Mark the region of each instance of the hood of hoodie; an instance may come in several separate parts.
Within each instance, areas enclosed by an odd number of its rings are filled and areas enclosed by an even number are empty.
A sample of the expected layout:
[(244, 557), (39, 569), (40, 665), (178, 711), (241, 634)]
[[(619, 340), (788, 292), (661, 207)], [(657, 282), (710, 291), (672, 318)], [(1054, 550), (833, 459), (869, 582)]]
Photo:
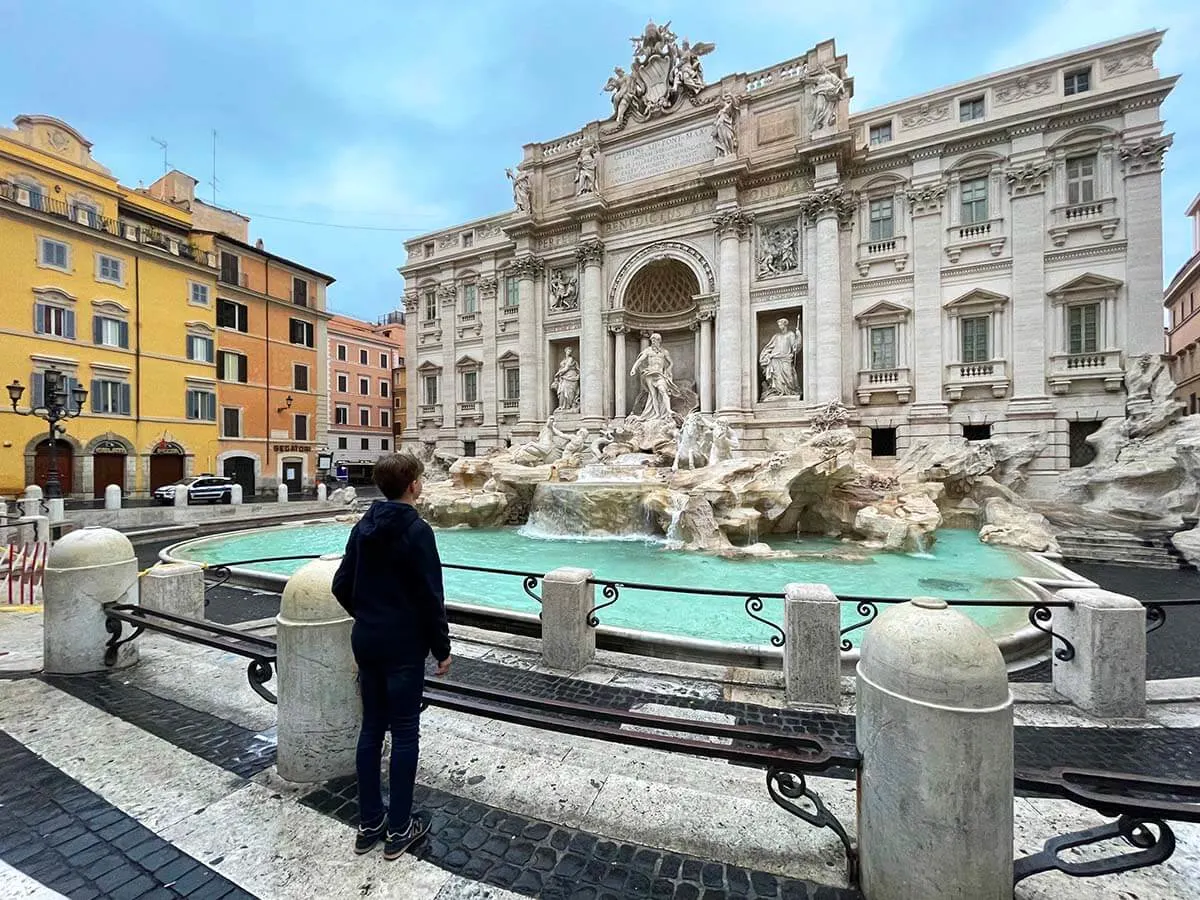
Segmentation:
[(389, 501), (375, 501), (368, 509), (359, 522), (357, 527), (361, 538), (366, 541), (382, 540), (393, 541), (404, 538), (415, 521), (419, 519), (419, 515), (415, 508), (409, 504)]

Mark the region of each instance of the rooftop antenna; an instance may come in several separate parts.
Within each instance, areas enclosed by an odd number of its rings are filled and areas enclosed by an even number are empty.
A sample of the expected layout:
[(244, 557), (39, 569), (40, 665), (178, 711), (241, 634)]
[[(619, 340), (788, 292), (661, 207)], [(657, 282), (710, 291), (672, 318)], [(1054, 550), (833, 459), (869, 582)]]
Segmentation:
[(163, 159), (164, 175), (169, 171), (169, 166), (167, 153), (168, 143), (153, 136), (151, 138), (152, 142), (156, 143), (162, 150), (163, 154)]
[(212, 204), (216, 205), (218, 182), (216, 171), (217, 133), (214, 128), (212, 131), (212, 170), (211, 179), (209, 183), (212, 189)]

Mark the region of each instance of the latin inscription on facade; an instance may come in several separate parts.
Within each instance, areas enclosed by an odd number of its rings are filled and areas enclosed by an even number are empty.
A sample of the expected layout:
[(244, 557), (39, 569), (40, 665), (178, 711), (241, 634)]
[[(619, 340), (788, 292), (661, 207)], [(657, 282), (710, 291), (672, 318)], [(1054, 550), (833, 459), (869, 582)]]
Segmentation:
[(606, 184), (612, 186), (652, 177), (675, 169), (693, 165), (713, 159), (715, 155), (715, 147), (711, 138), (711, 127), (707, 125), (695, 129), (666, 137), (640, 146), (619, 151), (605, 158), (603, 170)]
[(603, 234), (608, 235), (617, 234), (646, 227), (650, 227), (683, 220), (712, 212), (715, 206), (713, 200), (704, 200), (672, 207), (650, 211), (607, 222), (603, 226)]

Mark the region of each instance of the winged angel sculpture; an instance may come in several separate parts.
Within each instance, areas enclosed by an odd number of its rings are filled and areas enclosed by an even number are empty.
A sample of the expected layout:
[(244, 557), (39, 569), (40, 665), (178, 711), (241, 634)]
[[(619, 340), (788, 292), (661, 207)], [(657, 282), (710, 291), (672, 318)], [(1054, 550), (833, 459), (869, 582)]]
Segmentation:
[(695, 99), (705, 86), (701, 57), (715, 50), (715, 44), (700, 42), (693, 45), (685, 38), (680, 46), (676, 35), (670, 29), (670, 22), (660, 26), (650, 21), (641, 35), (630, 38), (634, 51), (629, 73), (618, 65), (603, 88), (611, 93), (616, 127), (622, 127), (630, 115), (640, 122), (668, 112), (684, 96)]

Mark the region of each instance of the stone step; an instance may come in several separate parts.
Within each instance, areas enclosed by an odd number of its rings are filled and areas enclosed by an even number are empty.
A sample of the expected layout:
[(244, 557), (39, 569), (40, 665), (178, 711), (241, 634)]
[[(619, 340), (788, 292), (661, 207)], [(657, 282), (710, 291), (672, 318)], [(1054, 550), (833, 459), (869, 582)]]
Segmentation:
[(1128, 552), (1132, 553), (1143, 552), (1176, 554), (1177, 552), (1172, 545), (1135, 543), (1131, 542), (1123, 543), (1098, 542), (1066, 539), (1060, 536), (1058, 540), (1060, 547), (1066, 548), (1093, 549), (1110, 551), (1116, 553), (1123, 553)]
[(1115, 554), (1111, 551), (1100, 549), (1073, 549), (1061, 548), (1064, 560), (1072, 561), (1103, 563), (1103, 564), (1176, 570), (1191, 568), (1185, 560), (1167, 553), (1137, 554)]

